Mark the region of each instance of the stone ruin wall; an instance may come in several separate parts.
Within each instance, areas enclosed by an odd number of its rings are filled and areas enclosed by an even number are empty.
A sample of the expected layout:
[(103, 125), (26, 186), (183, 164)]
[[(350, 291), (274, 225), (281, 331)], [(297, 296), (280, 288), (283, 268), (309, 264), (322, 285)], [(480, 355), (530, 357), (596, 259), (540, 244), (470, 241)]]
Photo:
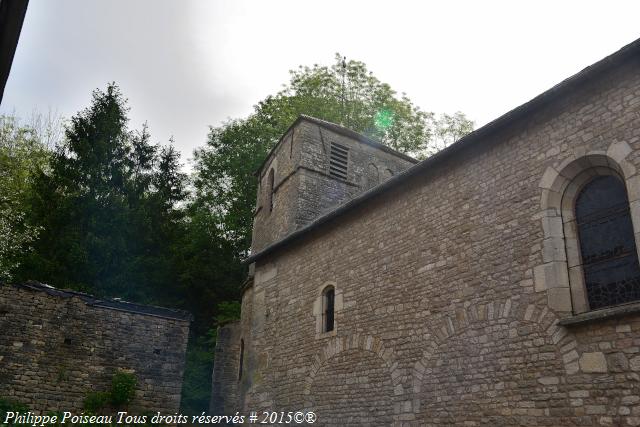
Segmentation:
[[(640, 224), (640, 73), (640, 62), (637, 58), (584, 85), (513, 126), (439, 164), (420, 176), (344, 215), (296, 243), (257, 262), (253, 286), (244, 294), (242, 332), (251, 365), (239, 383), (238, 409), (288, 411), (311, 409), (318, 412), (318, 425), (454, 425), (477, 426), (511, 425), (554, 426), (569, 425), (640, 426), (640, 314), (634, 313), (568, 326), (559, 325), (560, 319), (571, 318), (572, 306), (568, 288), (548, 274), (549, 256), (546, 196), (549, 168), (559, 171), (578, 158), (594, 159), (594, 169), (603, 158), (623, 165), (635, 228)], [(327, 283), (336, 288), (336, 326), (334, 332), (317, 334), (313, 307)]]
[(82, 411), (84, 400), (90, 392), (109, 391), (113, 374), (119, 370), (131, 371), (137, 378), (136, 396), (129, 408), (129, 412), (159, 411), (172, 414), (179, 410), (186, 350), (190, 321), (186, 318), (175, 318), (124, 311), (120, 309), (94, 306), (77, 296), (56, 290), (50, 291), (39, 285), (38, 289), (19, 285), (0, 285), (0, 397), (25, 404), (31, 409), (41, 412), (52, 411)]

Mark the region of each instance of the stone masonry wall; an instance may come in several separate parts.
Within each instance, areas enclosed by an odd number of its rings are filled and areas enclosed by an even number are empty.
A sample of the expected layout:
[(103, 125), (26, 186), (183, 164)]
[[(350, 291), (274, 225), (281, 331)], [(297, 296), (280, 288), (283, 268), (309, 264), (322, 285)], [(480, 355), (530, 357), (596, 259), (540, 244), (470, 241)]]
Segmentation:
[[(403, 155), (386, 151), (329, 128), (321, 121), (303, 119), (283, 137), (261, 170), (259, 176), (259, 187), (255, 212), (252, 245), (253, 252), (257, 252), (317, 218), (321, 215), (378, 184), (412, 166), (415, 162)], [(349, 148), (348, 179), (344, 180), (329, 175), (329, 160), (330, 146), (334, 142)], [(269, 174), (272, 169), (274, 174), (273, 212), (269, 212)]]
[(217, 335), (215, 353), (215, 363), (213, 367), (212, 380), (212, 392), (210, 404), (210, 413), (218, 415), (234, 414), (237, 402), (227, 397), (237, 395), (237, 387), (239, 380), (239, 364), (240, 356), (241, 328), (239, 322), (234, 322), (218, 328)]
[[(183, 318), (173, 318), (125, 311), (121, 308), (100, 307), (91, 299), (78, 294), (69, 293), (37, 284), (33, 286), (17, 285), (0, 285), (0, 397), (23, 403), (37, 411), (79, 411), (83, 409), (83, 401), (91, 391), (109, 391), (113, 374), (120, 369), (134, 373), (137, 379), (136, 397), (128, 409), (136, 412), (159, 411), (171, 414), (179, 410), (182, 383), (190, 320)], [(163, 313), (171, 310), (148, 307), (151, 311)]]
[[(256, 207), (254, 214), (254, 232), (252, 236), (252, 248), (261, 248), (294, 230), (296, 221), (295, 216), (296, 212), (294, 208), (298, 195), (297, 168), (300, 156), (300, 146), (297, 142), (299, 130), (294, 127), (289, 133), (282, 138), (282, 142), (276, 146), (272, 156), (268, 159), (258, 177), (259, 182)], [(272, 169), (274, 173), (273, 211), (269, 213), (269, 193), (268, 176)]]
[[(302, 145), (300, 163), (305, 167), (301, 171), (300, 183), (297, 200), (297, 207), (296, 224), (298, 228), (307, 224), (316, 218), (375, 186), (411, 167), (414, 163), (403, 157), (379, 149), (311, 122), (302, 122), (300, 125), (299, 138)], [(346, 181), (334, 177), (329, 174), (329, 155), (331, 148), (331, 143), (337, 143), (349, 149), (348, 177)]]
[[(534, 426), (589, 425), (640, 425), (640, 315), (634, 314), (563, 327), (558, 320), (572, 315), (550, 303), (546, 290), (555, 284), (534, 279), (534, 269), (544, 263), (544, 223), (540, 215), (544, 172), (570, 159), (597, 152), (605, 155), (613, 144), (625, 143), (627, 163), (640, 171), (640, 59), (636, 58), (581, 86), (528, 117), (441, 162), (393, 191), (388, 191), (257, 262), (253, 288), (245, 293), (243, 311), (243, 335), (251, 335), (253, 357), (265, 359), (251, 367), (240, 395), (240, 409), (293, 411), (305, 408), (317, 411), (319, 425), (530, 425)], [(333, 284), (343, 300), (336, 306), (335, 331), (317, 334), (313, 306), (327, 282)]]

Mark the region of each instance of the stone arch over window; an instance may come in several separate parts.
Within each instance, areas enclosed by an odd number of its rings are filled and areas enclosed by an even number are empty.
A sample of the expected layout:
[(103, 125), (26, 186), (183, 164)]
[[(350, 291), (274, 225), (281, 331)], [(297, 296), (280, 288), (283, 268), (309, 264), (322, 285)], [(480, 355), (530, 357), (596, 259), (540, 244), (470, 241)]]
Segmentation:
[[(518, 380), (507, 382), (499, 377), (519, 376), (519, 365), (513, 362), (535, 365), (538, 354), (523, 352), (514, 357), (507, 354), (512, 351), (517, 352), (522, 349), (521, 344), (511, 345), (520, 340), (542, 340), (546, 346), (552, 347), (556, 356), (542, 362), (546, 370), (554, 366), (557, 373), (562, 366), (567, 375), (581, 375), (576, 338), (567, 329), (558, 325), (558, 316), (544, 304), (532, 303), (516, 297), (485, 302), (458, 303), (445, 312), (430, 316), (428, 322), (423, 322), (423, 327), (414, 334), (425, 338), (422, 355), (415, 363), (408, 376), (411, 382), (408, 389), (412, 391), (413, 410), (418, 421), (424, 426), (426, 412), (433, 408), (435, 399), (428, 399), (436, 394), (442, 397), (447, 409), (452, 410), (464, 400), (475, 395), (483, 400), (489, 393), (494, 399), (518, 384)], [(543, 369), (537, 372), (540, 379), (526, 388), (531, 391), (544, 385)], [(500, 360), (479, 356), (489, 351), (495, 354), (492, 347), (501, 355)], [(459, 381), (451, 381), (446, 365), (453, 366)], [(488, 418), (495, 409), (489, 405), (481, 409)], [(474, 347), (465, 354), (464, 347), (474, 341)], [(502, 401), (508, 403), (512, 395), (503, 395)], [(451, 393), (451, 387), (464, 391), (460, 394)], [(507, 330), (520, 332), (514, 338)], [(497, 369), (490, 368), (493, 363), (498, 364)], [(463, 377), (465, 369), (471, 374)], [(447, 360), (447, 353), (455, 355)], [(455, 399), (447, 400), (447, 393)], [(482, 375), (482, 370), (486, 370), (489, 374)], [(465, 358), (473, 362), (462, 362)], [(529, 363), (519, 358), (529, 359)], [(461, 346), (464, 351), (457, 351)]]
[(637, 264), (637, 252), (640, 239), (640, 178), (628, 158), (632, 151), (631, 147), (626, 142), (618, 142), (611, 145), (607, 151), (595, 151), (568, 158), (557, 166), (547, 168), (540, 183), (542, 192), (540, 216), (544, 235), (542, 250), (543, 263), (534, 268), (535, 291), (546, 292), (549, 306), (557, 312), (578, 314), (602, 307), (597, 305), (590, 307), (587, 291), (579, 229), (579, 222), (576, 217), (576, 204), (581, 196), (586, 197), (584, 191), (590, 191), (591, 185), (605, 186), (619, 184), (618, 190), (626, 190), (628, 210), (631, 224), (627, 229), (635, 246), (635, 260)]
[[(390, 381), (394, 391), (391, 396), (385, 392), (385, 402), (391, 400), (389, 407), (394, 411), (384, 415), (393, 415), (393, 421), (391, 425), (400, 425), (402, 420), (407, 421), (413, 419), (413, 402), (407, 399), (406, 392), (409, 391), (403, 381), (406, 377), (407, 370), (400, 366), (392, 348), (386, 348), (383, 340), (375, 336), (352, 333), (344, 336), (329, 338), (322, 349), (313, 357), (304, 383), (303, 394), (305, 400), (304, 409), (313, 411), (317, 411), (312, 390), (318, 379), (318, 375), (323, 375), (324, 371), (341, 356), (359, 358), (366, 365), (360, 367), (371, 368), (371, 362), (378, 358), (378, 362), (373, 367), (379, 372), (369, 372), (361, 373), (361, 381), (354, 381), (349, 387), (361, 385), (377, 387), (388, 385), (383, 383)], [(337, 378), (333, 370), (330, 377)]]
[(270, 213), (271, 212), (273, 211), (274, 203), (273, 196), (274, 198), (274, 169), (270, 169), (267, 180), (267, 205)]
[(330, 335), (335, 335), (337, 327), (336, 315), (343, 309), (343, 300), (342, 293), (337, 287), (335, 282), (325, 282), (321, 287), (318, 296), (314, 302), (313, 310), (316, 326), (316, 337), (320, 337)]

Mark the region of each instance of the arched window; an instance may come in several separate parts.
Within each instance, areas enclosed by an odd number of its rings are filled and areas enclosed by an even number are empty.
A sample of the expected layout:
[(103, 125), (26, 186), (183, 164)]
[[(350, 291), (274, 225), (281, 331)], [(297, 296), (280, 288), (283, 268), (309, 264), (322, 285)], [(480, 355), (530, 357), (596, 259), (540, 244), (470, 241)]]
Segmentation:
[(268, 194), (267, 195), (268, 201), (267, 199), (267, 204), (269, 208), (269, 212), (272, 212), (274, 205), (273, 199), (274, 183), (274, 171), (272, 168), (269, 172), (268, 178), (267, 189)]
[(238, 380), (239, 382), (242, 378), (243, 372), (244, 352), (244, 341), (242, 338), (240, 341), (240, 352), (239, 359), (238, 376)]
[(335, 288), (332, 286), (328, 286), (323, 292), (323, 310), (322, 314), (323, 320), (323, 332), (329, 332), (334, 330), (335, 299)]
[(592, 310), (640, 300), (640, 273), (632, 223), (629, 211), (629, 204), (624, 183), (615, 175), (597, 176), (588, 182), (578, 194), (575, 204), (575, 214), (584, 280), (589, 307)]

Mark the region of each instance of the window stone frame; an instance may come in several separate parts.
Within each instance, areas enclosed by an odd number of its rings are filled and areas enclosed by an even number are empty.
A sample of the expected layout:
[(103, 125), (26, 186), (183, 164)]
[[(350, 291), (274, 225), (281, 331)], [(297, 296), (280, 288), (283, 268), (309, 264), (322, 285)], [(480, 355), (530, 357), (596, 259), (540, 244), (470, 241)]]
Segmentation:
[(548, 306), (563, 317), (568, 317), (590, 311), (588, 306), (574, 210), (576, 199), (581, 189), (596, 176), (615, 175), (621, 179), (626, 188), (637, 251), (640, 257), (640, 177), (628, 158), (633, 151), (629, 144), (621, 140), (610, 145), (606, 151), (576, 152), (558, 165), (546, 169), (539, 184), (542, 191), (540, 210), (538, 216), (542, 223), (543, 236), (542, 247), (542, 263), (533, 268), (535, 292), (546, 293)]

